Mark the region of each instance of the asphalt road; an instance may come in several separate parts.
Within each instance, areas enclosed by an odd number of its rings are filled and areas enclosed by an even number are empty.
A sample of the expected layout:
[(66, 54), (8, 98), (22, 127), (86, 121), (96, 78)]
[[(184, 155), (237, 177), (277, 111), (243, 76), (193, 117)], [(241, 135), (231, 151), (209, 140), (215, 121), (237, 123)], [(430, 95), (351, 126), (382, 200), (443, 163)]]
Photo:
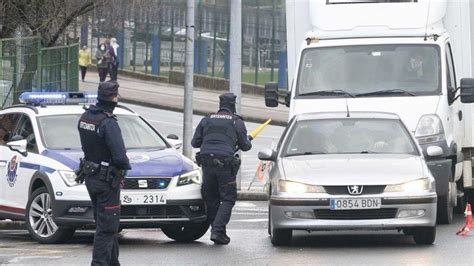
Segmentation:
[[(271, 147), (273, 142), (277, 143), (285, 127), (268, 125), (253, 142), (253, 146), (250, 151), (242, 153), (242, 164), (241, 169), (242, 181), (241, 186), (242, 190), (248, 190), (250, 183), (254, 178), (257, 166), (259, 161), (257, 155), (260, 150)], [(129, 104), (124, 104), (142, 116), (154, 126), (158, 131), (162, 133), (165, 137), (170, 134), (176, 134), (182, 141), (183, 131), (183, 114), (178, 112), (169, 111), (135, 105)], [(253, 182), (251, 189), (253, 191), (263, 191), (263, 182)], [(203, 116), (193, 115), (193, 135), (195, 129)], [(247, 122), (246, 125), (249, 133), (261, 124)]]
[[(463, 223), (463, 216), (457, 215), (454, 224), (438, 226), (437, 237), (434, 245), (426, 246), (417, 246), (411, 238), (395, 231), (361, 232), (340, 231), (336, 232), (296, 232), (293, 241), (293, 245), (289, 247), (272, 247), (267, 231), (267, 203), (239, 201), (235, 207), (233, 216), (228, 228), (228, 234), (232, 240), (228, 246), (215, 246), (209, 239), (209, 232), (197, 242), (182, 244), (169, 240), (159, 229), (129, 229), (122, 232), (120, 238), (120, 260), (123, 265), (143, 265), (147, 264), (164, 265), (181, 265), (185, 264), (202, 265), (220, 265), (224, 264), (243, 265), (293, 265), (297, 264), (330, 265), (474, 265), (474, 231), (467, 237), (459, 237), (454, 234)], [(93, 232), (83, 231), (76, 234), (73, 240), (66, 244), (54, 245), (41, 245), (32, 240), (26, 231), (0, 231), (0, 264), (75, 265), (86, 265), (90, 263), (93, 237)]]

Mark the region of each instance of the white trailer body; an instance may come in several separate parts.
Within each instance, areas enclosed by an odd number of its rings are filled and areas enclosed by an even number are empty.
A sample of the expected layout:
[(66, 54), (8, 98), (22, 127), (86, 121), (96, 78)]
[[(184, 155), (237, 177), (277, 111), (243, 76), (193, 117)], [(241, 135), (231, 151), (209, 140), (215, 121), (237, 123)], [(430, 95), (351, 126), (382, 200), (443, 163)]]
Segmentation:
[[(473, 188), (472, 167), (471, 161), (474, 154), (473, 103), (461, 103), (459, 86), (462, 78), (474, 78), (473, 62), (474, 58), (474, 2), (466, 0), (414, 0), (410, 1), (356, 0), (286, 0), (288, 63), (288, 80), (291, 88), (287, 99), (290, 109), (290, 119), (296, 114), (311, 112), (345, 111), (347, 107), (352, 111), (383, 111), (397, 113), (415, 135), (423, 149), (433, 145), (441, 146), (445, 152), (444, 158), (427, 158), (430, 168), (437, 180), (438, 211), (441, 221), (451, 222), (454, 205), (462, 206), (463, 188)], [(436, 83), (436, 90), (407, 92), (406, 83), (413, 87), (411, 81), (396, 83), (394, 76), (400, 74), (394, 70), (386, 70), (382, 73), (390, 76), (385, 85), (377, 89), (374, 80), (382, 84), (384, 80), (375, 74), (381, 69), (374, 68), (372, 77), (364, 71), (365, 63), (380, 61), (380, 68), (395, 68), (405, 58), (414, 54), (423, 54), (423, 70), (427, 76), (422, 86)], [(352, 81), (357, 80), (358, 74), (367, 81), (367, 86), (351, 87)], [(370, 94), (385, 88), (391, 89), (386, 96)], [(357, 56), (361, 58), (360, 65), (350, 63)], [(357, 97), (340, 96), (341, 90)], [(356, 76), (346, 81), (345, 76)], [(426, 130), (434, 132), (431, 136)], [(352, 50), (355, 55), (348, 55)], [(399, 72), (405, 71), (400, 67)]]

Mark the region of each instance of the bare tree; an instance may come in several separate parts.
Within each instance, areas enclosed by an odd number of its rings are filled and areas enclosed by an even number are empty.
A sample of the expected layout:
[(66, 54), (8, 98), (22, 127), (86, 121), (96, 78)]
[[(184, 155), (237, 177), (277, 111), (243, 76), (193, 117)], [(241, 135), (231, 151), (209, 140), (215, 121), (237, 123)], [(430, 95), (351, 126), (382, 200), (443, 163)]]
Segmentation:
[(2, 2), (4, 13), (4, 17), (0, 37), (10, 37), (16, 30), (24, 30), (34, 35), (38, 34), (41, 36), (43, 46), (49, 47), (54, 46), (61, 35), (66, 29), (76, 18), (89, 12), (95, 9), (109, 4), (111, 0), (3, 0)]

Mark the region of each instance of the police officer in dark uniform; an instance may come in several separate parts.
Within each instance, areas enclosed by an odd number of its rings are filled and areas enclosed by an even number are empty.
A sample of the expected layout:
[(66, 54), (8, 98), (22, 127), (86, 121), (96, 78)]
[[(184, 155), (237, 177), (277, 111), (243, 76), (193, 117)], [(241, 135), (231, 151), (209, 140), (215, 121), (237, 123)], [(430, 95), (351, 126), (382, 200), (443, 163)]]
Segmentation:
[(81, 165), (77, 173), (78, 177), (77, 181), (82, 183), (84, 179), (92, 202), (96, 227), (93, 251), (92, 265), (120, 265), (119, 260), (118, 234), (120, 219), (120, 184), (128, 169), (131, 169), (117, 119), (112, 113), (118, 102), (118, 83), (111, 81), (99, 83), (98, 94), (98, 103), (89, 107), (79, 120), (78, 126), (84, 157), (81, 161)]
[(250, 150), (252, 145), (249, 139), (245, 125), (242, 118), (234, 113), (236, 112), (235, 106), (236, 96), (232, 93), (227, 93), (220, 95), (220, 102), (219, 111), (208, 115), (202, 119), (196, 129), (192, 142), (193, 148), (200, 148), (200, 152), (196, 156), (197, 163), (202, 165), (203, 175), (203, 180), (201, 192), (207, 207), (207, 212), (208, 220), (212, 226), (211, 233), (211, 240), (217, 244), (228, 244), (230, 240), (226, 233), (226, 226), (230, 220), (232, 208), (235, 204), (237, 195), (236, 180), (236, 175), (240, 166), (240, 159), (234, 156), (238, 148), (244, 151)]

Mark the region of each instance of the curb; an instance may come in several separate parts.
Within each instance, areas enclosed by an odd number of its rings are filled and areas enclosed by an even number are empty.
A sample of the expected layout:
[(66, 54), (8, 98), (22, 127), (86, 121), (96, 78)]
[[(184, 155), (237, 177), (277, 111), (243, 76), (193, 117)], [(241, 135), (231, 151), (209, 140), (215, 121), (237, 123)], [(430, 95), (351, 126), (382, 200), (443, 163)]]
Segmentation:
[(242, 191), (238, 191), (237, 194), (237, 200), (250, 201), (267, 201), (268, 199), (268, 193), (262, 192), (256, 192)]
[(24, 221), (14, 221), (0, 220), (0, 230), (26, 230), (26, 226)]
[[(124, 103), (134, 104), (143, 106), (148, 107), (166, 110), (179, 112), (183, 112), (183, 108), (181, 107), (176, 107), (163, 104), (146, 102), (138, 100), (131, 99), (126, 97), (122, 97), (121, 96), (120, 101)], [(249, 122), (258, 123), (263, 123), (267, 121), (267, 119), (263, 119), (250, 116), (242, 115), (245, 121)], [(287, 121), (273, 120), (270, 123), (270, 125), (273, 125), (286, 127), (288, 123)], [(202, 115), (204, 116), (209, 114), (209, 112), (201, 110), (202, 109), (194, 109), (193, 112), (194, 115)]]

